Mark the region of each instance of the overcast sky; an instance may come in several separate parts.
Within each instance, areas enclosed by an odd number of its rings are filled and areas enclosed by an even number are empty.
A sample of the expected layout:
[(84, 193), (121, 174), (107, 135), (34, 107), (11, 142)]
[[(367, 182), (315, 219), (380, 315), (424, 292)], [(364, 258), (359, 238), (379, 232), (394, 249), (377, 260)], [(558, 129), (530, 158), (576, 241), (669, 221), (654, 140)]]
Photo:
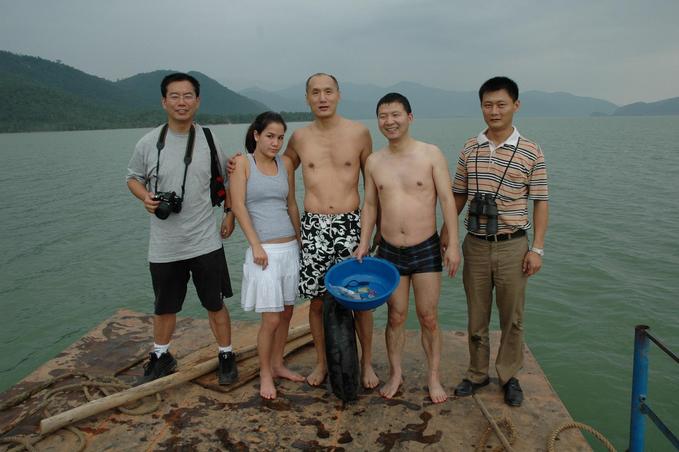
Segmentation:
[(515, 79), (522, 90), (565, 91), (578, 95), (602, 98), (620, 104), (679, 96), (679, 0), (464, 1), (372, 0), (251, 0), (191, 1), (163, 0), (0, 0), (0, 49), (60, 61), (92, 74), (113, 80), (158, 69), (197, 70), (236, 90), (257, 86), (267, 89), (283, 88), (303, 81), (311, 73), (321, 71), (334, 73), (341, 82), (369, 83), (384, 87), (404, 80), (452, 90), (475, 90), (488, 77), (503, 74)]

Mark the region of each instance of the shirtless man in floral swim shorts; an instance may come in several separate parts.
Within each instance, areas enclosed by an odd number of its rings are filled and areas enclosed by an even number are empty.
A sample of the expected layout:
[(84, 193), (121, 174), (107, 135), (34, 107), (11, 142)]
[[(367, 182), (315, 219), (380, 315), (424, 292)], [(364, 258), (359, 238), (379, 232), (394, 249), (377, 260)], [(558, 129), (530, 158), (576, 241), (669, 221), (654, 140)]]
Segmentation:
[[(326, 291), (324, 280), (327, 270), (335, 263), (350, 257), (360, 241), (360, 199), (358, 189), (359, 176), (372, 149), (372, 142), (368, 129), (361, 124), (341, 117), (336, 111), (340, 96), (338, 82), (333, 75), (321, 73), (310, 76), (306, 84), (306, 98), (315, 120), (308, 125), (295, 131), (291, 137), (284, 155), (292, 159), (295, 168), (301, 165), (305, 189), (304, 212), (301, 221), (302, 257), (300, 276), (300, 293), (302, 297), (311, 299), (310, 325), (317, 355), (317, 364), (307, 379), (309, 384), (315, 386), (320, 385), (327, 374), (322, 314), (322, 298)], [(372, 350), (373, 317), (371, 311), (355, 311), (356, 325), (362, 352), (361, 361), (362, 383), (365, 388), (375, 388), (379, 382), (371, 364)]]

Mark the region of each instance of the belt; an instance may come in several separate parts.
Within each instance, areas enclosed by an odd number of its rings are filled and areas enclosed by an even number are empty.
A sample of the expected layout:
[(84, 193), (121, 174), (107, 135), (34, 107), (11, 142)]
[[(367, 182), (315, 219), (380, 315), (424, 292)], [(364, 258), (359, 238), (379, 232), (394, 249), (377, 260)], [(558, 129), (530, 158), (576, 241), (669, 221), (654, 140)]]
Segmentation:
[(497, 242), (504, 241), (525, 236), (527, 231), (523, 229), (520, 229), (512, 233), (501, 234), (491, 235), (477, 235), (469, 233), (472, 237), (493, 242)]

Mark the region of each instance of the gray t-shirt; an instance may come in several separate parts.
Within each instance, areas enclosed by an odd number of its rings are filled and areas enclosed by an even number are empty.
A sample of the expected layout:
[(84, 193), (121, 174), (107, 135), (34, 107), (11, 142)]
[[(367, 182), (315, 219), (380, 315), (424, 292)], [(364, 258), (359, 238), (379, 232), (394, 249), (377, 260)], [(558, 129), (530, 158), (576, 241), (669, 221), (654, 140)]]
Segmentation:
[[(214, 251), (222, 247), (222, 243), (210, 196), (211, 160), (209, 147), (203, 131), (199, 124), (194, 124), (196, 133), (192, 161), (188, 167), (181, 213), (171, 213), (167, 219), (162, 220), (150, 214), (150, 235), (148, 255), (149, 262), (158, 263), (171, 262), (188, 259)], [(177, 134), (168, 129), (164, 147), (160, 153), (160, 161), (158, 175), (158, 192), (175, 192), (180, 196), (185, 165), (184, 159), (188, 134)], [(142, 137), (137, 144), (128, 166), (127, 180), (133, 178), (144, 184), (149, 191), (155, 192), (156, 172), (158, 153), (156, 145), (162, 126), (159, 126)], [(220, 162), (220, 172), (224, 173), (224, 167), (227, 157), (215, 137), (215, 142)]]

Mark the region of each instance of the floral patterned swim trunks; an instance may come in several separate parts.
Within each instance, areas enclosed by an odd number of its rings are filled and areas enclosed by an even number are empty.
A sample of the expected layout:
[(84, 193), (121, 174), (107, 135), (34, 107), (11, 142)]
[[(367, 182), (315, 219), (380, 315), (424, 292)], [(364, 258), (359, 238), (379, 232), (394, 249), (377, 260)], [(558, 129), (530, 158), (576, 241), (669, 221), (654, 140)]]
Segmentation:
[(358, 209), (352, 212), (336, 214), (322, 214), (305, 212), (301, 219), (301, 239), (302, 243), (299, 288), (300, 296), (306, 299), (319, 298), (323, 296), (326, 290), (324, 281), (325, 275), (331, 266), (350, 257), (360, 242), (360, 213)]

